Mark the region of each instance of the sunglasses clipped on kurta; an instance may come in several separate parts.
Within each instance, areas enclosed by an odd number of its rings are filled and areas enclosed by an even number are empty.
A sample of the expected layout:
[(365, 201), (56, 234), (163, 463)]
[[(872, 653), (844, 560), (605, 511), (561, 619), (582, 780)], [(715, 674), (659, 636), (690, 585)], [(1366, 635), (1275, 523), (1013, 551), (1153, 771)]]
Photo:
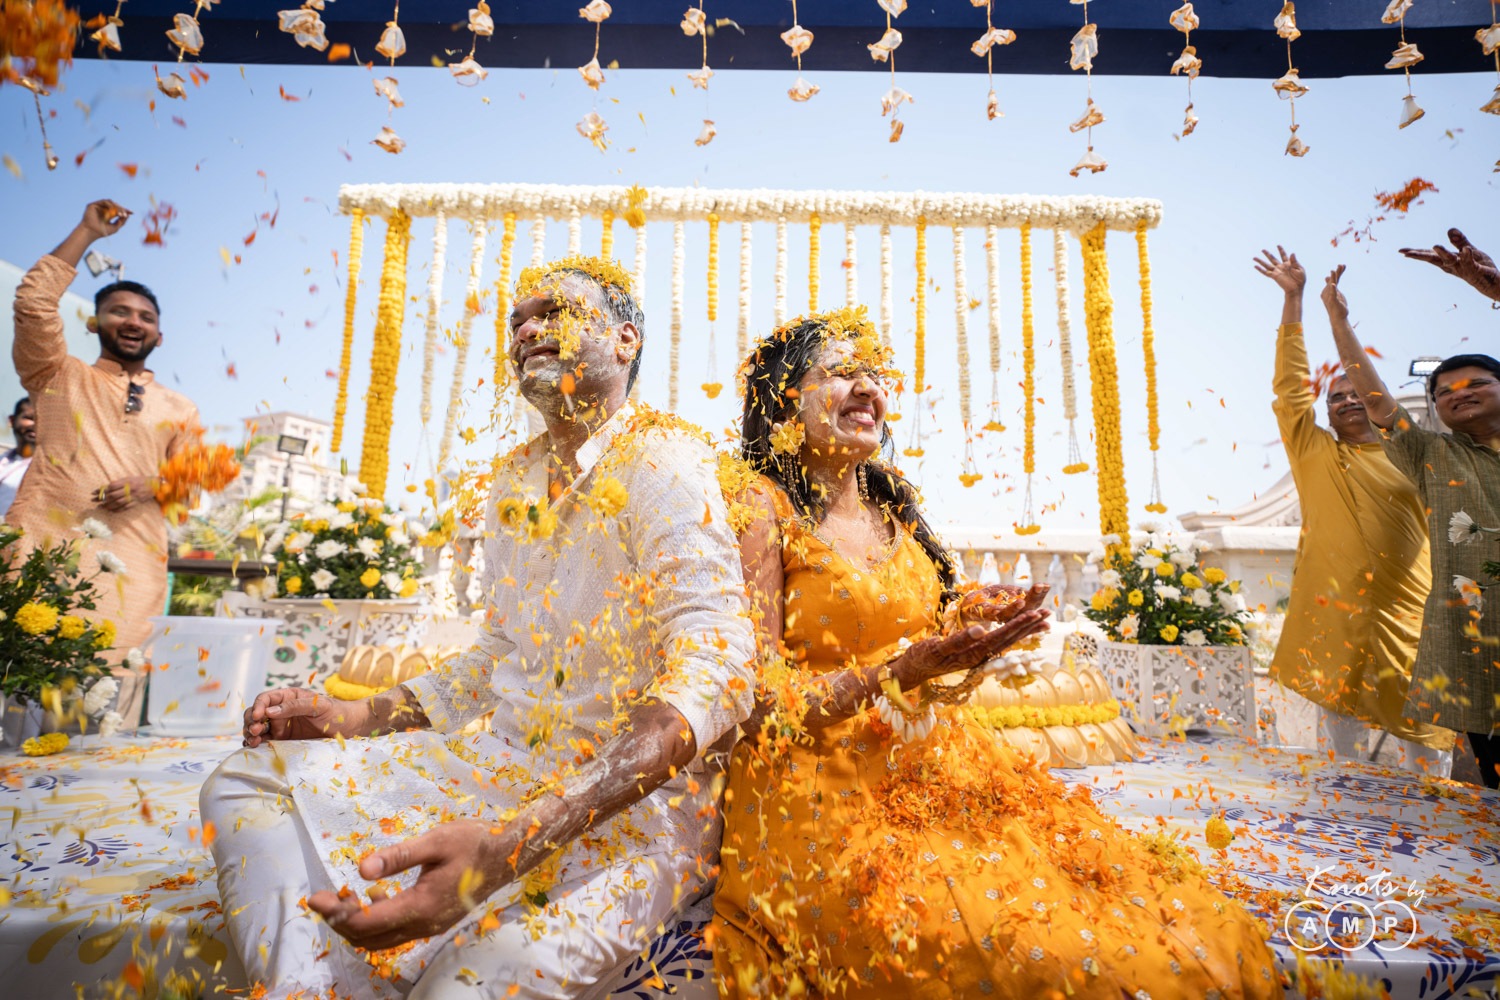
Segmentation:
[(127, 415), (141, 412), (143, 405), (144, 385), (128, 382), (127, 398), (125, 402), (124, 411)]

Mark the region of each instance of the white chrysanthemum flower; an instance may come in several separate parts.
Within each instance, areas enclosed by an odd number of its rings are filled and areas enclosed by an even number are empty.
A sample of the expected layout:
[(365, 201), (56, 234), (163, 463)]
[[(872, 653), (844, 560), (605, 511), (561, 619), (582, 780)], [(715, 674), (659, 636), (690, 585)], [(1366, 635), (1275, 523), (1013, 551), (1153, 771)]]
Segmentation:
[(111, 710), (105, 714), (98, 724), (98, 736), (106, 738), (114, 735), (124, 728), (124, 721), (122, 716), (117, 712)]
[(1105, 548), (1121, 545), (1121, 537), (1117, 534), (1112, 533), (1101, 536), (1100, 542)]
[(1084, 557), (1085, 564), (1095, 564), (1102, 563), (1106, 555), (1104, 548), (1093, 548)]
[(1121, 638), (1127, 640), (1136, 637), (1139, 629), (1139, 619), (1137, 615), (1131, 614), (1121, 619), (1118, 626), (1118, 632)]
[(1144, 552), (1136, 558), (1135, 562), (1138, 567), (1149, 572), (1154, 572), (1156, 567), (1161, 560), (1156, 556)]
[(87, 517), (79, 525), (80, 530), (89, 537), (98, 540), (107, 540), (112, 538), (112, 530), (101, 521), (95, 518)]
[(1169, 554), (1169, 561), (1173, 563), (1179, 570), (1186, 570), (1197, 562), (1196, 555), (1191, 551), (1175, 551)]
[(1452, 515), (1449, 522), (1448, 531), (1450, 542), (1454, 544), (1466, 544), (1473, 540), (1478, 534), (1480, 530), (1473, 518), (1464, 511), (1459, 510)]
[(296, 531), (287, 537), (283, 544), (283, 550), (293, 554), (301, 554), (312, 542), (314, 537), (312, 533), (303, 531)]
[(1197, 588), (1191, 591), (1190, 598), (1192, 603), (1195, 607), (1204, 608), (1212, 607), (1213, 601), (1212, 596), (1208, 590), (1203, 588)]
[(132, 647), (125, 655), (124, 661), (127, 666), (134, 670), (138, 670), (145, 666), (146, 660), (142, 651), (138, 648)]
[(334, 505), (326, 502), (321, 502), (314, 505), (307, 515), (308, 519), (313, 520), (326, 520), (331, 521), (339, 512)]
[(115, 678), (106, 676), (100, 679), (90, 686), (83, 700), (84, 712), (91, 717), (100, 716), (114, 701), (119, 689), (119, 683)]
[(354, 517), (352, 513), (339, 511), (329, 518), (329, 525), (332, 530), (341, 530), (354, 524)]
[(1164, 601), (1177, 601), (1181, 599), (1182, 593), (1180, 589), (1174, 586), (1163, 584), (1156, 584), (1152, 588), (1158, 599)]
[(1183, 633), (1181, 637), (1182, 644), (1188, 646), (1207, 646), (1207, 638), (1204, 632), (1198, 629), (1194, 629)]
[(347, 547), (342, 543), (334, 540), (325, 540), (317, 545), (314, 550), (314, 555), (320, 559), (328, 559), (333, 558), (345, 552)]
[(373, 538), (365, 537), (360, 537), (355, 544), (355, 548), (364, 556), (368, 559), (373, 560), (378, 558), (380, 553), (381, 545), (379, 541)]
[(1101, 586), (1109, 588), (1117, 588), (1121, 585), (1122, 579), (1118, 571), (1111, 569), (1107, 569), (1100, 572), (1099, 577)]
[(1460, 599), (1465, 605), (1482, 612), (1484, 587), (1474, 580), (1463, 575), (1453, 575), (1453, 588), (1458, 594)]
[(320, 569), (315, 571), (311, 575), (311, 579), (314, 586), (317, 591), (324, 592), (328, 590), (334, 582), (336, 578), (333, 573), (325, 569)]
[(399, 549), (403, 549), (409, 547), (411, 543), (411, 537), (403, 530), (397, 530), (390, 533), (387, 538), (389, 544)]
[(124, 561), (112, 552), (102, 550), (96, 554), (99, 565), (102, 570), (109, 573), (119, 575), (128, 575), (127, 567)]
[(381, 580), (389, 591), (394, 594), (399, 592), (403, 581), (399, 574), (392, 572), (388, 572), (382, 575)]

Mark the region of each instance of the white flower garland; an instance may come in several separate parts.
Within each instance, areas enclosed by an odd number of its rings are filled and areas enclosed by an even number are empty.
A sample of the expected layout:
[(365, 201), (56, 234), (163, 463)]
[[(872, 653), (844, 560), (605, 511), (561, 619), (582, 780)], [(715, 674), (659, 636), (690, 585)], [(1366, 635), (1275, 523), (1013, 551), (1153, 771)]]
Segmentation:
[(999, 383), (1001, 364), (1001, 277), (998, 242), (998, 225), (991, 224), (986, 227), (986, 258), (988, 310), (989, 364), (991, 379), (990, 420), (985, 429), (1001, 429), (1000, 416)]
[(546, 221), (544, 216), (538, 215), (531, 224), (531, 242), (532, 246), (531, 267), (542, 267), (546, 262), (545, 238), (546, 232)]
[(893, 257), (890, 222), (882, 222), (880, 228), (880, 277), (881, 287), (880, 334), (883, 345), (889, 349), (892, 342), (891, 334), (894, 314), (893, 279)]
[(1071, 338), (1070, 297), (1068, 278), (1067, 249), (1063, 231), (1054, 229), (1053, 234), (1054, 266), (1058, 320), (1058, 338), (1063, 375), (1062, 386), (1065, 419), (1071, 422), (1077, 418), (1077, 406)]
[(739, 290), (736, 367), (748, 356), (750, 346), (752, 267), (752, 222), (744, 221), (740, 223)]
[(570, 206), (568, 221), (568, 255), (578, 255), (581, 251), (581, 211), (577, 204)]
[(440, 445), (438, 466), (440, 471), (446, 468), (461, 406), (472, 328), (481, 289), (481, 278), (486, 247), (486, 226), (481, 222), (473, 225), (470, 267), (462, 315), (454, 337), (456, 357), (444, 427)]
[(845, 259), (843, 264), (845, 271), (845, 280), (846, 306), (852, 308), (858, 304), (857, 260), (856, 228), (853, 222), (845, 222)]
[(432, 387), (438, 336), (440, 331), (440, 312), (443, 281), (446, 263), (447, 221), (446, 213), (440, 208), (436, 213), (433, 241), (433, 256), (429, 275), (421, 388), (420, 419), (424, 427), (429, 423), (432, 409)]
[(646, 226), (643, 225), (635, 229), (634, 297), (641, 310), (645, 309), (646, 278), (647, 268), (647, 237)]
[(776, 263), (774, 277), (774, 325), (779, 328), (786, 320), (787, 286), (787, 224), (785, 216), (779, 216), (776, 220)]
[[(724, 221), (770, 221), (786, 218), (805, 218), (816, 212), (823, 223), (914, 225), (920, 215), (931, 225), (1017, 228), (1025, 222), (1037, 227), (1084, 231), (1103, 223), (1107, 229), (1132, 232), (1141, 219), (1150, 227), (1158, 226), (1164, 212), (1160, 200), (1088, 196), (1021, 196), (967, 193), (813, 191), (682, 188), (652, 188), (648, 204), (641, 206), (649, 221), (703, 221), (712, 210)], [(508, 184), (361, 184), (340, 188), (340, 210), (347, 214), (358, 207), (370, 215), (387, 216), (399, 208), (412, 217), (432, 217), (440, 207), (450, 218), (497, 219), (510, 210), (521, 216), (567, 218), (575, 205), (581, 214), (597, 218), (627, 202), (627, 188), (619, 186)]]
[(969, 438), (972, 431), (970, 368), (970, 354), (967, 327), (969, 306), (966, 282), (965, 247), (964, 229), (953, 226), (952, 233), (954, 266), (955, 336), (957, 346), (959, 401), (965, 439), (966, 458), (971, 448)]
[(670, 341), (668, 411), (676, 412), (679, 396), (679, 359), (684, 307), (685, 231), (685, 223), (681, 220), (674, 222), (671, 285)]

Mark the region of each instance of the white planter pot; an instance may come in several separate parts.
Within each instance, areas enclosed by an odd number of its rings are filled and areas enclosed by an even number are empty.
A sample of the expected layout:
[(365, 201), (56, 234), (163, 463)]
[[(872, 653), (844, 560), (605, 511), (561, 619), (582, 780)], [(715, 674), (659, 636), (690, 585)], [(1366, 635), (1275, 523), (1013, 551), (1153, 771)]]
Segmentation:
[[(348, 649), (356, 645), (420, 645), (427, 627), (427, 610), (421, 600), (331, 600), (288, 598), (253, 601), (238, 595), (226, 595), (224, 610), (227, 614), (282, 619), (277, 646), (273, 653), (266, 680), (267, 687), (300, 686), (320, 687), (323, 680), (337, 672)], [(231, 602), (230, 596), (241, 598)]]
[(1113, 694), (1121, 703), (1123, 715), (1138, 732), (1155, 737), (1190, 729), (1230, 732), (1254, 740), (1256, 733), (1255, 697), (1250, 653), (1246, 646), (1210, 646), (1196, 647), (1099, 642), (1098, 663), (1109, 682)]

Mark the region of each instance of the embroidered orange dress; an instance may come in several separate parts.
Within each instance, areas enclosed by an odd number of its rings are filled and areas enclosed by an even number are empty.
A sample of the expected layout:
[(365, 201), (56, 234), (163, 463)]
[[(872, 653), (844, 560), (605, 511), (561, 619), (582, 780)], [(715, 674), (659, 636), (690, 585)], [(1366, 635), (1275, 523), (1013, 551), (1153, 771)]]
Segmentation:
[[(808, 736), (770, 725), (770, 739), (743, 740), (733, 754), (724, 809), (725, 830), (711, 939), (722, 997), (984, 997), (1275, 997), (1282, 993), (1264, 933), (1252, 917), (1204, 880), (1191, 859), (1156, 854), (1099, 812), (1085, 788), (1069, 788), (953, 711), (941, 712), (933, 734), (913, 746), (895, 743), (872, 709)], [(783, 639), (794, 673), (806, 676), (887, 660), (903, 638), (917, 640), (931, 631), (941, 592), (937, 572), (919, 543), (903, 528), (877, 567), (856, 566), (796, 521), (778, 490), (785, 581)]]

